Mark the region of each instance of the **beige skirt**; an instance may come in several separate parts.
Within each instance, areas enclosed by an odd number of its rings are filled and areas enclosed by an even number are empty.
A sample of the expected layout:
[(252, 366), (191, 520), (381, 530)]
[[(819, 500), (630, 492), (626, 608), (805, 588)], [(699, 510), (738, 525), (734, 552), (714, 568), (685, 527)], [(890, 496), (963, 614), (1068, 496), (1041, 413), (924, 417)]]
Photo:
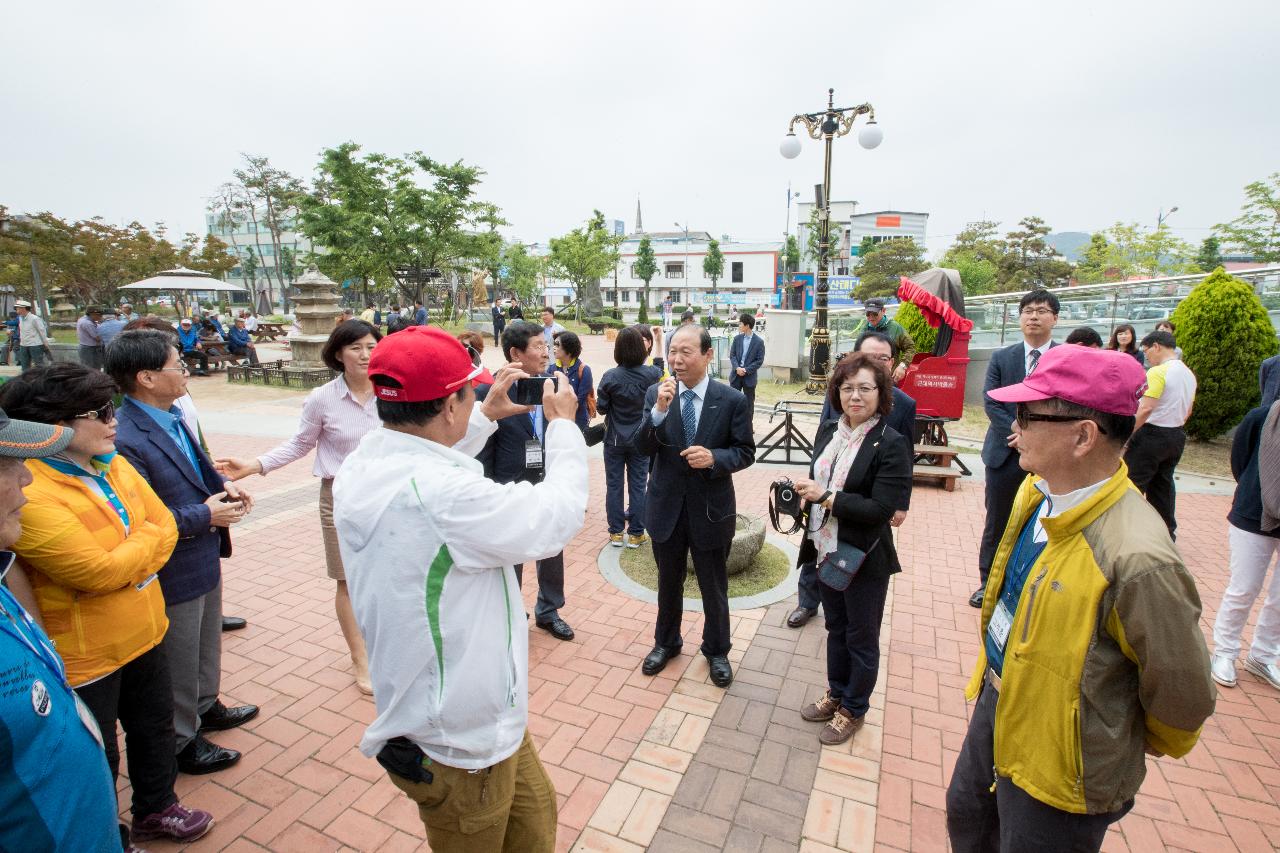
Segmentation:
[(329, 478), (322, 478), (319, 502), (319, 512), (327, 572), (329, 578), (339, 581), (346, 581), (336, 531), (333, 519), (333, 496), (332, 492), (333, 480)]

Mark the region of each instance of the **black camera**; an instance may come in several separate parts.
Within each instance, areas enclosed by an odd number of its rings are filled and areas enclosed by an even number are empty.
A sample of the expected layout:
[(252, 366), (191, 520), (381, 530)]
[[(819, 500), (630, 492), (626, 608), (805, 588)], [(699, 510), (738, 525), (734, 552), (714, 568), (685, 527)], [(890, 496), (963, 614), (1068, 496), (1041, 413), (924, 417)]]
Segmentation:
[[(788, 535), (801, 529), (804, 525), (804, 502), (797, 490), (793, 481), (788, 478), (784, 478), (771, 484), (769, 498), (770, 521), (775, 530), (784, 535)], [(790, 529), (783, 530), (779, 518), (783, 516), (791, 519)]]

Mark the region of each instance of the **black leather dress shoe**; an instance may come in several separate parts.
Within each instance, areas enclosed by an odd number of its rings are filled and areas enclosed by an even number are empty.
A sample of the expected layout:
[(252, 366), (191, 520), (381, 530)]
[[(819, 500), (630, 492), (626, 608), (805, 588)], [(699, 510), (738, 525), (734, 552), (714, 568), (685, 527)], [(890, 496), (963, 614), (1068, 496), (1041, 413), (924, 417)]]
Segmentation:
[(810, 620), (816, 613), (816, 608), (809, 608), (801, 606), (795, 609), (788, 617), (786, 623), (789, 628), (800, 628)]
[(985, 587), (980, 587), (971, 595), (968, 602), (970, 606), (979, 609), (983, 606)]
[(239, 761), (242, 755), (237, 751), (218, 746), (198, 734), (177, 756), (178, 771), (191, 775), (202, 775), (226, 769)]
[(662, 646), (655, 646), (653, 650), (645, 657), (642, 666), (642, 674), (649, 676), (655, 675), (663, 670), (669, 660), (675, 657), (680, 653), (679, 649), (672, 650)]
[(247, 705), (228, 708), (218, 699), (209, 710), (200, 716), (200, 730), (225, 730), (237, 727), (256, 717), (260, 713), (257, 705)]
[(567, 641), (574, 639), (575, 634), (572, 629), (563, 619), (557, 617), (551, 620), (535, 622), (536, 626), (547, 631), (560, 640)]
[(222, 616), (222, 631), (231, 631), (243, 629), (247, 626), (247, 621), (243, 617), (227, 616)]
[(733, 679), (732, 668), (727, 656), (721, 655), (708, 657), (710, 672), (710, 676), (713, 684), (718, 687), (724, 688), (729, 686)]

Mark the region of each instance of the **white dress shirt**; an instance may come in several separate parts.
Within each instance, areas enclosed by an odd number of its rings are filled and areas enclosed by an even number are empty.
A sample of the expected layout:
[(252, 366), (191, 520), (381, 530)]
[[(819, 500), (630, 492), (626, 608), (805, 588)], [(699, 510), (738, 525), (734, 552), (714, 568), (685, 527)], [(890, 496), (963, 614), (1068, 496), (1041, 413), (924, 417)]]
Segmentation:
[[(710, 378), (709, 373), (695, 386), (690, 389), (681, 382), (677, 382), (677, 393), (671, 404), (682, 411), (683, 407), (683, 394), (685, 390), (692, 390), (695, 396), (691, 399), (695, 418), (695, 430), (700, 421), (701, 412), (705, 401), (705, 396), (709, 386)], [(663, 412), (658, 411), (655, 406), (651, 414), (651, 421), (655, 428), (661, 426), (670, 410)]]

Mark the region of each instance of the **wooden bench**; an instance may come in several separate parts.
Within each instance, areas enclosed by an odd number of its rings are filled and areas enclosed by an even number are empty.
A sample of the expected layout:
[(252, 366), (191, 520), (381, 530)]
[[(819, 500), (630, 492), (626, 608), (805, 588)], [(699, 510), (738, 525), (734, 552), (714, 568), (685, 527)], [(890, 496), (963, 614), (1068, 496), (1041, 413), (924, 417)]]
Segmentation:
[(928, 444), (916, 444), (913, 449), (913, 479), (918, 478), (932, 480), (939, 480), (946, 491), (954, 491), (957, 480), (962, 474), (961, 469), (952, 466), (961, 451), (951, 446)]
[[(224, 365), (238, 365), (243, 361), (247, 361), (247, 357), (236, 356), (230, 353), (223, 344), (205, 344), (203, 349), (208, 361), (209, 369), (212, 373)], [(189, 369), (194, 370), (199, 363), (198, 359), (192, 355), (184, 354), (183, 358)]]

